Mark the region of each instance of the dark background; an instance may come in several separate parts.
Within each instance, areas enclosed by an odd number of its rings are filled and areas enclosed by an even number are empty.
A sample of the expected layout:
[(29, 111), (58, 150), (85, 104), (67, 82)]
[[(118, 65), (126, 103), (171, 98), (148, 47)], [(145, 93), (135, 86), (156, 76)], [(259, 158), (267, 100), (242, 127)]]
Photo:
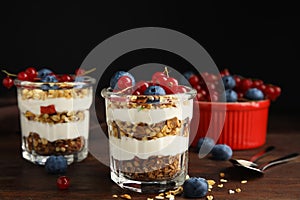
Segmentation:
[[(31, 65), (37, 68), (47, 67), (61, 73), (70, 73), (80, 66), (83, 60), (93, 48), (106, 39), (113, 35), (132, 28), (151, 26), (163, 27), (176, 30), (191, 37), (202, 45), (207, 51), (220, 69), (228, 68), (232, 73), (264, 80), (264, 82), (279, 85), (282, 89), (282, 94), (276, 101), (271, 103), (270, 114), (296, 114), (300, 111), (299, 96), (298, 75), (297, 71), (299, 64), (299, 39), (300, 33), (298, 29), (300, 22), (299, 13), (296, 5), (285, 3), (274, 3), (270, 4), (264, 3), (255, 4), (238, 2), (208, 3), (198, 2), (198, 4), (187, 1), (129, 1), (121, 1), (92, 2), (84, 1), (80, 3), (64, 1), (57, 3), (50, 1), (31, 2), (27, 1), (4, 3), (0, 4), (0, 63), (1, 69), (6, 69), (12, 73), (16, 73)], [(156, 52), (148, 54), (138, 53), (134, 56), (129, 56), (118, 63), (122, 70), (122, 63), (126, 67), (153, 61), (171, 65), (176, 59), (168, 59)], [(1, 96), (11, 95), (15, 90), (8, 90), (1, 85)], [(5, 77), (1, 73), (1, 78)]]

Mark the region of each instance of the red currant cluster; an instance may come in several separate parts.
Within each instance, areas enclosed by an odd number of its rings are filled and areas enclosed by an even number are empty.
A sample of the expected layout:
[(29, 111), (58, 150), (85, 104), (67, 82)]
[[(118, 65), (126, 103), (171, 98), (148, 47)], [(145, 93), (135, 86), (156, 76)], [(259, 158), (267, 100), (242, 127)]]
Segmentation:
[(22, 71), (17, 74), (13, 74), (6, 71), (7, 70), (2, 70), (2, 72), (6, 74), (6, 76), (3, 80), (2, 82), (3, 86), (4, 86), (9, 89), (14, 85), (14, 81), (12, 77), (16, 77), (18, 80), (25, 81), (34, 81), (32, 82), (38, 81), (47, 82), (41, 79), (43, 79), (42, 75), (45, 71), (49, 72), (45, 75), (54, 77), (55, 78), (50, 80), (55, 80), (58, 82), (71, 82), (75, 80), (75, 77), (85, 75), (95, 70), (95, 68), (92, 69), (87, 71), (83, 69), (80, 68), (75, 70), (75, 71), (74, 75), (68, 74), (63, 74), (59, 75), (54, 73), (50, 70), (46, 69), (42, 69), (38, 71), (35, 67), (29, 67), (24, 70), (26, 71)]
[[(187, 92), (187, 88), (184, 86), (178, 84), (178, 80), (173, 77), (169, 76), (169, 72), (168, 71), (166, 67), (165, 69), (162, 73), (162, 71), (156, 72), (152, 75), (152, 77), (150, 81), (141, 80), (135, 84), (135, 80), (134, 78), (130, 73), (122, 71), (119, 71), (112, 77), (110, 87), (114, 89), (115, 92), (123, 91), (126, 94), (140, 95), (147, 94), (150, 94), (146, 91), (153, 86), (155, 90), (156, 89), (153, 94), (158, 95), (169, 94), (182, 93)], [(160, 91), (159, 88), (163, 88)]]
[[(265, 83), (260, 79), (248, 78), (240, 76), (235, 74), (231, 74), (228, 69), (224, 69), (220, 72), (220, 76), (211, 73), (205, 72), (200, 75), (195, 74), (191, 74), (187, 77), (189, 82), (197, 91), (197, 99), (200, 101), (220, 101), (221, 92), (218, 86), (224, 82), (220, 78), (227, 76), (231, 76), (234, 80), (234, 86), (232, 89), (237, 95), (238, 101), (247, 101), (246, 92), (251, 88), (255, 88), (261, 90), (264, 95), (264, 99), (269, 99), (274, 101), (278, 98), (281, 93), (281, 88), (276, 85)], [(208, 93), (211, 92), (212, 94)]]

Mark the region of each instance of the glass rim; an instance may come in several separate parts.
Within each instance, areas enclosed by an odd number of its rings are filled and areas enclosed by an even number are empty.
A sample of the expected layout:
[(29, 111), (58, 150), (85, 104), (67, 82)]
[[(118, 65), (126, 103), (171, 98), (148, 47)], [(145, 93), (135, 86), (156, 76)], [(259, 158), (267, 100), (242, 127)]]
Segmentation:
[(77, 82), (75, 78), (75, 81), (65, 82), (49, 82), (31, 81), (24, 81), (17, 79), (14, 80), (14, 83), (17, 88), (24, 88), (28, 87), (33, 89), (40, 88), (41, 88), (42, 85), (49, 85), (54, 86), (54, 85), (63, 87), (57, 89), (61, 89), (79, 87), (87, 87), (96, 83), (96, 80), (93, 78), (89, 76), (79, 76), (82, 77), (82, 80), (78, 81)]
[(187, 89), (187, 92), (182, 93), (178, 93), (162, 95), (151, 95), (139, 94), (141, 95), (133, 94), (128, 94), (122, 93), (122, 91), (115, 92), (111, 87), (105, 88), (104, 87), (101, 91), (101, 96), (104, 98), (118, 97), (123, 98), (129, 98), (133, 96), (139, 97), (156, 96), (160, 96), (177, 97), (187, 97), (186, 100), (189, 100), (194, 98), (197, 94), (197, 93), (196, 89), (193, 88), (188, 86), (182, 85), (180, 85)]

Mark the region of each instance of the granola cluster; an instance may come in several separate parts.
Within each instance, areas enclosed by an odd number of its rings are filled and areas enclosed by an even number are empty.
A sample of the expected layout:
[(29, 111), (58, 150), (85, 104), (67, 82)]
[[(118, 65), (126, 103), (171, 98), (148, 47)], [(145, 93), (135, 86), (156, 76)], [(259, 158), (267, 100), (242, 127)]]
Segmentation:
[(169, 180), (177, 176), (183, 169), (186, 165), (187, 159), (187, 152), (173, 156), (152, 156), (146, 159), (143, 159), (136, 157), (131, 160), (120, 161), (115, 159), (114, 160), (117, 169), (120, 169), (123, 174), (130, 179), (144, 181), (150, 181), (157, 180), (161, 181), (165, 180)]
[(35, 151), (34, 152), (41, 155), (66, 155), (78, 152), (80, 152), (83, 148), (85, 144), (85, 140), (84, 137), (80, 136), (72, 139), (60, 139), (53, 141), (49, 141), (45, 138), (41, 138), (39, 134), (38, 133), (30, 132), (30, 134), (26, 137), (24, 136), (23, 138), (25, 142), (25, 146), (28, 151), (31, 152)]
[(111, 136), (119, 138), (124, 137), (128, 137), (133, 138), (139, 140), (150, 140), (159, 138), (172, 135), (188, 136), (189, 130), (189, 118), (188, 118), (184, 120), (180, 120), (176, 117), (157, 123), (153, 124), (141, 123), (131, 124), (133, 123), (129, 122), (117, 120), (110, 122), (109, 121), (110, 129), (110, 134)]
[(48, 90), (34, 89), (24, 88), (20, 90), (20, 95), (21, 93), (22, 100), (34, 99), (35, 100), (43, 100), (57, 98), (68, 98), (66, 99), (75, 98), (82, 98), (87, 96), (92, 92), (91, 89), (92, 88), (82, 88), (62, 89), (52, 89)]
[(85, 117), (85, 115), (83, 111), (71, 111), (57, 112), (53, 114), (41, 114), (37, 115), (29, 111), (25, 111), (24, 115), (27, 119), (31, 121), (35, 121), (43, 123), (55, 124), (60, 123), (66, 123), (70, 122), (83, 121)]

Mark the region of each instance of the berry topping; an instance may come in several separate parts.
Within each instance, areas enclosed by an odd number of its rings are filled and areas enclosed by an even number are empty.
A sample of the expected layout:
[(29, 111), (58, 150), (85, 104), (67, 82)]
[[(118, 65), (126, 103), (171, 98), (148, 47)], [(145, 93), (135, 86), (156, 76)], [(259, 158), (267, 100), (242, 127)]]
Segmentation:
[(132, 85), (134, 86), (135, 84), (135, 80), (133, 76), (128, 72), (122, 71), (117, 71), (112, 77), (110, 80), (110, 87), (113, 89), (120, 89), (117, 84), (119, 80), (122, 76), (126, 76), (130, 78), (131, 80)]
[(68, 166), (66, 158), (64, 156), (60, 155), (58, 156), (52, 155), (48, 157), (45, 163), (45, 168), (48, 173), (53, 174), (61, 174), (66, 173), (66, 171)]
[(164, 95), (166, 94), (165, 90), (160, 86), (154, 85), (153, 86), (149, 86), (144, 92), (145, 95)]
[(70, 75), (66, 74), (64, 74), (60, 76), (59, 81), (62, 82), (69, 82), (73, 81), (73, 79)]
[(49, 75), (51, 74), (47, 75), (43, 78), (42, 77), (41, 82), (58, 82), (58, 81), (55, 75)]
[(14, 84), (13, 79), (10, 77), (8, 76), (4, 78), (2, 82), (3, 85), (8, 89), (10, 89)]
[(185, 181), (183, 185), (183, 193), (186, 198), (199, 198), (203, 197), (207, 194), (208, 190), (208, 183), (206, 180), (206, 179), (198, 177), (192, 177), (186, 180)]
[(68, 189), (70, 185), (70, 179), (66, 176), (62, 176), (58, 177), (56, 182), (57, 184), (58, 189), (63, 190)]
[(259, 89), (255, 88), (251, 88), (247, 90), (244, 97), (250, 100), (262, 100), (264, 99), (264, 95), (262, 91)]
[(37, 76), (37, 72), (35, 68), (33, 67), (28, 67), (25, 71), (25, 72), (28, 76), (28, 78), (30, 81), (34, 81)]
[(235, 91), (231, 89), (227, 89), (226, 91), (225, 89), (225, 97), (227, 102), (236, 102), (238, 100), (238, 96), (236, 92)]
[(41, 69), (37, 72), (37, 77), (41, 79), (43, 79), (48, 75), (52, 73), (54, 73), (50, 70), (45, 68)]
[(29, 75), (28, 77), (27, 73), (22, 71), (23, 72), (19, 72), (17, 76), (18, 79), (24, 81), (30, 80), (29, 79)]
[(225, 75), (227, 76), (223, 76), (222, 79), (224, 86), (225, 89), (233, 89), (236, 85), (236, 83), (234, 77), (230, 75)]
[(218, 144), (216, 145), (215, 145), (211, 152), (212, 158), (215, 160), (229, 160), (232, 156), (233, 152), (230, 146), (229, 146), (225, 144)]
[(127, 88), (133, 86), (132, 83), (132, 79), (128, 76), (124, 75), (126, 76), (121, 76), (118, 81), (117, 84), (118, 88), (122, 90)]
[(55, 114), (56, 112), (55, 105), (51, 104), (53, 105), (44, 106), (40, 106), (40, 110), (41, 114)]

